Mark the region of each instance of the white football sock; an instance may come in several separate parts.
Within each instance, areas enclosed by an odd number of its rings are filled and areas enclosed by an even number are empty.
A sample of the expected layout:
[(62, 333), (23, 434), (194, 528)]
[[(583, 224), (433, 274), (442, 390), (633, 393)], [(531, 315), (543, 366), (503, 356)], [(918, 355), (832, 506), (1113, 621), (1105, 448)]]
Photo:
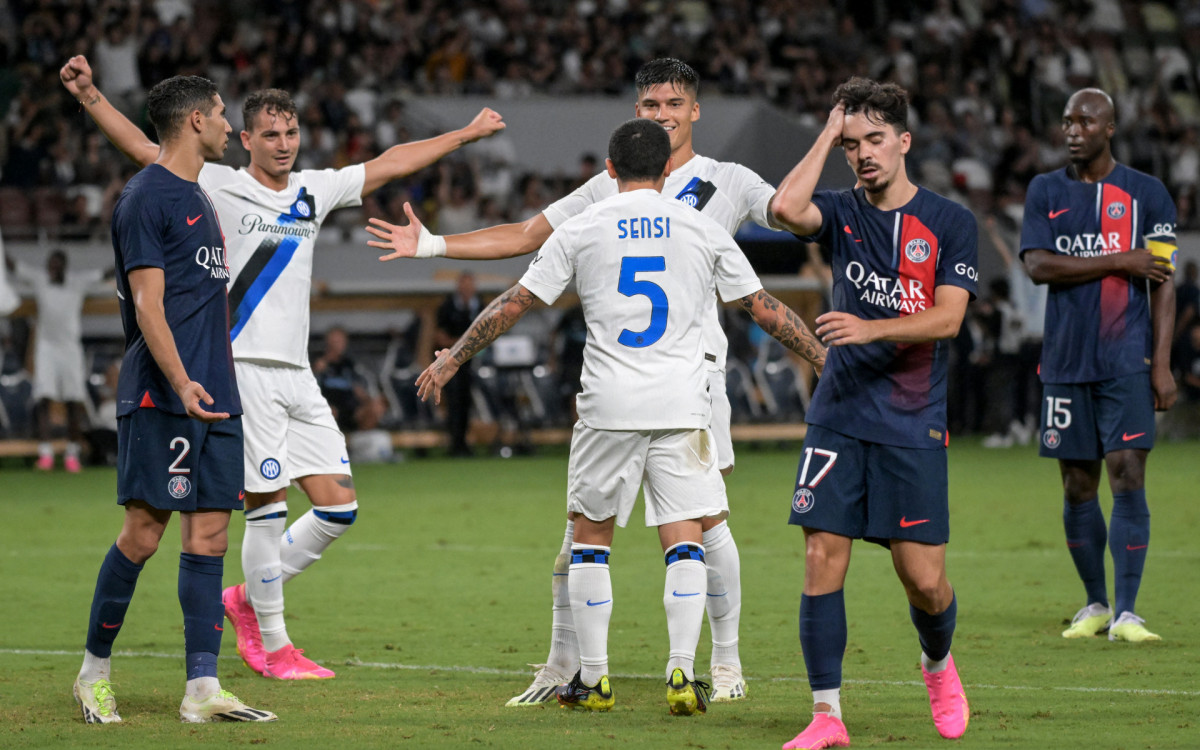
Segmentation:
[(188, 680), (186, 684), (186, 695), (198, 701), (202, 701), (211, 696), (215, 695), (220, 692), (220, 685), (217, 677), (202, 677)]
[(98, 657), (85, 649), (84, 659), (79, 674), (80, 680), (87, 683), (93, 683), (100, 679), (110, 679), (111, 671), (111, 659)]
[(835, 718), (841, 720), (842, 716), (840, 705), (840, 688), (821, 690), (813, 691), (813, 700), (814, 706), (819, 703), (829, 704), (830, 708), (826, 713)]
[(943, 659), (935, 661), (931, 659), (922, 651), (921, 658), (921, 662), (926, 672), (931, 674), (940, 672), (945, 670), (948, 666), (949, 654)]
[[(664, 603), (670, 644), (669, 659), (665, 670), (668, 681), (675, 668), (681, 668), (688, 680), (695, 680), (694, 668), (695, 654), (704, 618), (706, 583), (705, 563), (696, 559), (681, 559), (667, 565), (664, 589)], [(686, 545), (675, 545), (670, 551)], [(697, 547), (689, 542), (688, 547)]]
[(280, 501), (247, 511), (245, 533), (242, 546), (242, 565), (245, 581), (247, 599), (254, 609), (262, 636), (264, 648), (274, 652), (290, 643), (284, 622), (284, 601), (279, 539), (287, 523), (287, 501)]
[(702, 534), (707, 578), (706, 606), (713, 642), (711, 663), (741, 667), (738, 645), (741, 601), (740, 570), (740, 559), (738, 549), (727, 524), (723, 522)]
[(569, 590), (569, 573), (574, 524), (572, 520), (568, 520), (562, 546), (555, 560), (552, 581), (552, 642), (546, 664), (554, 666), (564, 673), (571, 675), (579, 668), (579, 645), (572, 614)]
[(607, 646), (609, 622), (611, 618), (613, 598), (608, 560), (610, 547), (577, 544), (572, 544), (572, 554), (577, 553), (586, 560), (571, 563), (569, 569), (569, 596), (578, 639), (580, 655), (580, 677), (584, 684), (592, 686), (608, 672)]
[(320, 558), (323, 552), (353, 524), (357, 514), (357, 500), (346, 504), (329, 506), (315, 506), (294, 523), (277, 541), (280, 548), (284, 584)]

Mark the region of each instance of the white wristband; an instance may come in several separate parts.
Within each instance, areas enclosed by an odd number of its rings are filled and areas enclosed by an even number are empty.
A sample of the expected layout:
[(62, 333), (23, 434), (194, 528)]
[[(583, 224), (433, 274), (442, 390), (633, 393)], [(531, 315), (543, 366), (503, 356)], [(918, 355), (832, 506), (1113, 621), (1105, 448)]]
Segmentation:
[(416, 252), (414, 257), (419, 258), (441, 257), (446, 255), (447, 249), (446, 239), (443, 236), (431, 234), (426, 227), (422, 225), (420, 231), (417, 244)]

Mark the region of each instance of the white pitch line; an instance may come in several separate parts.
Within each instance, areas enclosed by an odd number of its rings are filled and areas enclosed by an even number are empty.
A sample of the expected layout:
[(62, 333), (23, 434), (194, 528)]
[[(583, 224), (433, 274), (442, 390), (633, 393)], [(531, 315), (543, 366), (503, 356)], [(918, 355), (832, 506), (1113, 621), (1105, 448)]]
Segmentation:
[[(1132, 695), (1200, 697), (1200, 691), (1155, 689), (1067, 686), (1028, 686), (967, 683), (966, 688), (987, 690), (1076, 692)], [(472, 666), (450, 665), (425, 665), (347, 660), (342, 662), (326, 661), (327, 664), (377, 669), (416, 671), (435, 671), (508, 676), (530, 676), (530, 671)], [(82, 657), (83, 651), (20, 649), (0, 649), (0, 654), (46, 656), (67, 656)], [(897, 687), (923, 687), (924, 682), (852, 679), (842, 682), (851, 685), (871, 685)], [(114, 651), (113, 655), (119, 657), (134, 657), (183, 660), (183, 654), (130, 651)], [(661, 680), (663, 676), (656, 674), (612, 673), (611, 678)], [(789, 682), (808, 682), (805, 677), (745, 678), (750, 681)], [(218, 658), (230, 660), (241, 660), (238, 656), (226, 655)]]

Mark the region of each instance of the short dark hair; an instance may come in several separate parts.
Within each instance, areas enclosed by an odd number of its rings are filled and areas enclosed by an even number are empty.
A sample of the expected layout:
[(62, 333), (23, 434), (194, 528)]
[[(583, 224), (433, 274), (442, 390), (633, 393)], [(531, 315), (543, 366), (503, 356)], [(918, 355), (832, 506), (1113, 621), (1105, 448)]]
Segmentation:
[(218, 92), (216, 85), (212, 80), (198, 76), (175, 76), (159, 82), (148, 92), (147, 105), (149, 117), (155, 128), (160, 141), (171, 139), (180, 133), (184, 121), (193, 111), (200, 110), (207, 114), (212, 112)]
[(610, 138), (608, 149), (608, 157), (612, 162), (619, 179), (623, 181), (657, 180), (662, 175), (671, 153), (670, 139), (663, 127), (652, 120), (643, 118), (636, 118), (625, 122), (616, 128)]
[(269, 88), (252, 92), (246, 99), (242, 107), (244, 129), (249, 132), (253, 132), (253, 124), (258, 112), (266, 111), (269, 115), (282, 115), (296, 117), (297, 113), (297, 106), (288, 92), (277, 88)]
[(669, 84), (688, 93), (697, 98), (700, 82), (698, 74), (691, 66), (684, 62), (675, 58), (659, 58), (645, 63), (635, 74), (635, 88), (639, 95), (655, 85)]
[(892, 125), (899, 134), (909, 131), (907, 119), (909, 103), (907, 91), (895, 83), (883, 83), (867, 78), (855, 76), (838, 86), (833, 96), (833, 105), (843, 104), (847, 115), (862, 112), (869, 120), (879, 123)]

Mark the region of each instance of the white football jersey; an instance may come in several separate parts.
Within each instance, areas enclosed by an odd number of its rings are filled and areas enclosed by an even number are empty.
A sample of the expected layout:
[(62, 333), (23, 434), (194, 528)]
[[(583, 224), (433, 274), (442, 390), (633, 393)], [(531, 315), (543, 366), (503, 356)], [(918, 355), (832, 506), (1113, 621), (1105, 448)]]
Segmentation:
[(199, 183), (215, 205), (226, 245), (224, 256), (229, 269), (230, 332), (235, 360), (260, 360), (308, 367), (311, 275), (315, 240), (321, 225), (330, 212), (339, 208), (360, 205), (366, 169), (361, 164), (342, 169), (306, 170), (291, 173), (286, 190), (274, 191), (256, 180), (245, 170), (207, 163), (200, 172)]
[(519, 283), (546, 303), (553, 303), (574, 278), (588, 331), (577, 409), (581, 422), (597, 430), (707, 429), (711, 418), (704, 336), (708, 309), (714, 305), (714, 288), (724, 301), (741, 298), (763, 288), (752, 268), (728, 232), (716, 222), (680, 202), (647, 188), (618, 194), (593, 205), (558, 227), (540, 250)]
[[(682, 201), (718, 223), (732, 236), (745, 220), (750, 220), (764, 227), (775, 229), (769, 222), (769, 203), (776, 189), (751, 170), (737, 163), (719, 161), (695, 154), (687, 163), (676, 169), (667, 177), (662, 195)], [(594, 203), (617, 194), (617, 182), (605, 172), (601, 172), (570, 194), (550, 205), (542, 212), (552, 227), (556, 228)], [(713, 364), (723, 370), (726, 362), (727, 340), (719, 322), (716, 297), (714, 293), (709, 295), (709, 306), (704, 313), (706, 352), (716, 357)]]

